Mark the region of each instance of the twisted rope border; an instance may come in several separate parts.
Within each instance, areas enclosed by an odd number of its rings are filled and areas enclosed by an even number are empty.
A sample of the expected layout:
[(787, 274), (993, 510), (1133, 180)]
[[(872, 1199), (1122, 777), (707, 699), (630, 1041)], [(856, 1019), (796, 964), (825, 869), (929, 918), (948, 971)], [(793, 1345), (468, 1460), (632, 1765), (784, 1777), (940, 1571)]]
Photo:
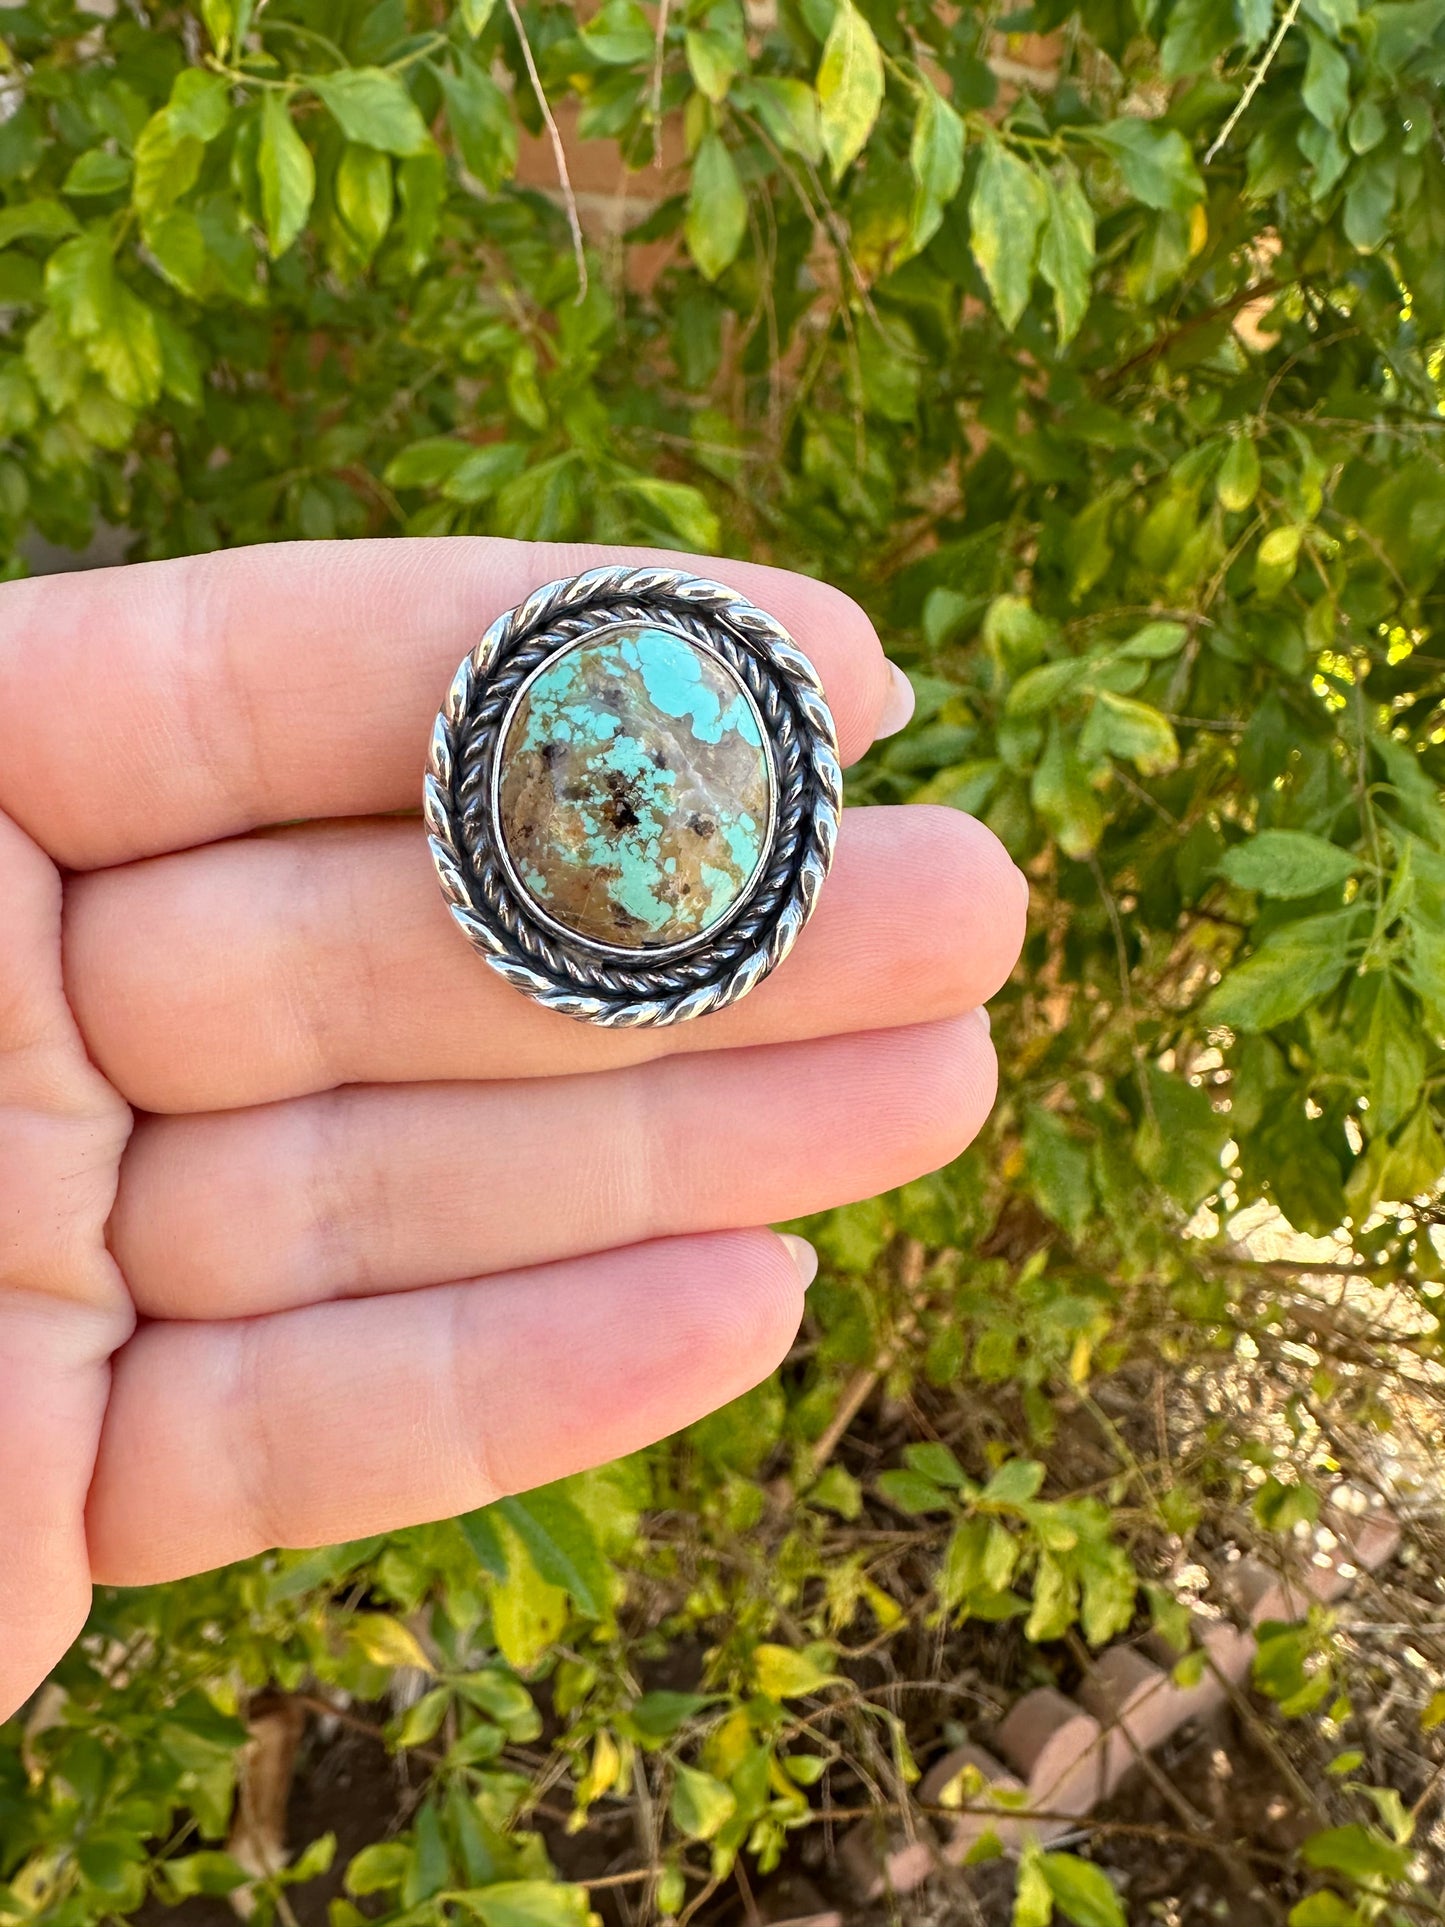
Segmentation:
[[(813, 910), (832, 861), (841, 806), (842, 781), (833, 722), (812, 666), (778, 622), (740, 593), (708, 579), (665, 568), (610, 565), (545, 585), (493, 623), (459, 667), (434, 726), (424, 790), (424, 811), (436, 873), (454, 919), (482, 958), (508, 982), (547, 1007), (607, 1028), (673, 1024), (722, 1008), (746, 994), (786, 956)], [(776, 792), (773, 831), (764, 867), (728, 923), (665, 963), (632, 966), (557, 934), (515, 889), (500, 858), (491, 801), (491, 773), (503, 717), (514, 692), (541, 663), (587, 634), (616, 623), (659, 619), (721, 655), (743, 679), (756, 702), (772, 746)]]

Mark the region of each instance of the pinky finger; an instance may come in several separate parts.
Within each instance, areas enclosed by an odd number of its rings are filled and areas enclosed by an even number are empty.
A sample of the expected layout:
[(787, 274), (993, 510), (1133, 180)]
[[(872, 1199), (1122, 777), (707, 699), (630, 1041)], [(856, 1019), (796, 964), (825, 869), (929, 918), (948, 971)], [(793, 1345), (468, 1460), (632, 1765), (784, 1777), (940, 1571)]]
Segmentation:
[(666, 1240), (485, 1279), (365, 1300), (327, 1303), (244, 1320), (147, 1325), (120, 1352), (87, 1515), (92, 1570), (100, 1583), (143, 1585), (206, 1569), (267, 1549), (332, 1543), (455, 1514), (631, 1452), (686, 1425), (756, 1384), (785, 1356), (801, 1318), (804, 1270), (791, 1243), (763, 1230)]

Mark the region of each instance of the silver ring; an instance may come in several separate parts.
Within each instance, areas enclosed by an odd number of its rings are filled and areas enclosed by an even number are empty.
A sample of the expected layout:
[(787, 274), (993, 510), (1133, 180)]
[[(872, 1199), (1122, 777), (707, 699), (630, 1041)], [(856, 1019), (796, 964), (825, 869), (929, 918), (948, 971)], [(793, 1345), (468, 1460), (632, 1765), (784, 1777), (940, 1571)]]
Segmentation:
[(457, 924), (483, 959), (512, 985), (548, 1008), (608, 1028), (671, 1024), (718, 1010), (745, 995), (785, 958), (814, 909), (833, 858), (843, 785), (833, 721), (812, 665), (777, 621), (734, 589), (674, 569), (613, 565), (545, 585), (493, 623), (458, 669), (432, 732), (423, 808), (440, 886)]

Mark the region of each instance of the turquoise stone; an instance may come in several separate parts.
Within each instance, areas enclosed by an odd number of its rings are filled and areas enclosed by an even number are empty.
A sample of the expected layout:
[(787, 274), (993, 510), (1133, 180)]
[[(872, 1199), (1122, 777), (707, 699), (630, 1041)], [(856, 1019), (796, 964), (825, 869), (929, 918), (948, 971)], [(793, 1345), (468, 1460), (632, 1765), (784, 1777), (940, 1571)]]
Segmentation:
[(592, 942), (638, 951), (667, 948), (699, 937), (719, 923), (739, 901), (764, 861), (770, 829), (772, 772), (755, 709), (731, 667), (678, 633), (639, 623), (583, 640), (549, 662), (526, 689), (511, 718), (502, 746), (498, 803), (500, 836), (516, 879), (538, 908), (566, 931)]

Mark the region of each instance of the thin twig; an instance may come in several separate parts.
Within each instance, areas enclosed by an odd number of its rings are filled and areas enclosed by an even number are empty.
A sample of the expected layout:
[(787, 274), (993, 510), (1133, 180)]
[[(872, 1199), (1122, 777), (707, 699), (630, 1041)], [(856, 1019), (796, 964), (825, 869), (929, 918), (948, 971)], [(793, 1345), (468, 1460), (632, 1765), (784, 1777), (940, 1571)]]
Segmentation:
[(532, 89), (551, 142), (572, 240), (578, 275), (578, 289), (576, 300), (579, 305), (585, 300), (588, 290), (588, 272), (579, 212), (560, 131), (545, 93), (528, 35), (515, 0), (506, 0), (507, 10), (517, 36)]
[(1290, 4), (1262, 58), (1252, 74), (1237, 104), (1204, 157), (1206, 166), (1210, 164), (1224, 147), (1263, 83), (1290, 29), (1295, 22), (1301, 9), (1302, 0), (1290, 0)]
[(665, 43), (671, 0), (660, 0), (657, 14), (650, 96), (653, 144), (653, 166), (660, 171), (663, 166), (662, 135), (662, 102), (664, 70)]

